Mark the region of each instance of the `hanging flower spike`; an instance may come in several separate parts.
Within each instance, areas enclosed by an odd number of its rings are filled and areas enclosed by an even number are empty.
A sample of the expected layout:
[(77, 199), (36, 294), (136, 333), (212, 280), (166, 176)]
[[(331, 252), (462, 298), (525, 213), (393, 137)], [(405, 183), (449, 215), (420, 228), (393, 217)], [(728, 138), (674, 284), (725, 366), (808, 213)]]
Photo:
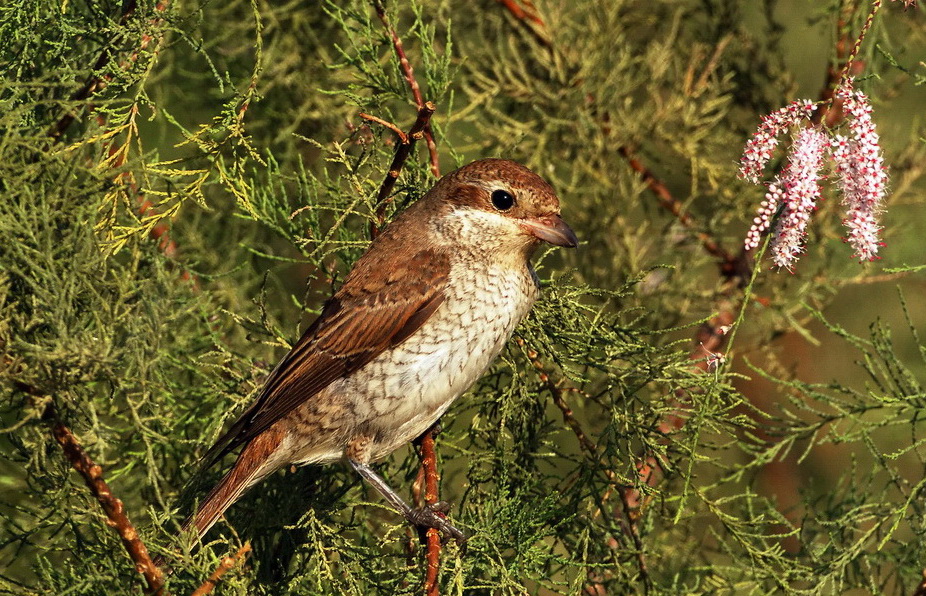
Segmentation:
[(769, 228), (771, 221), (778, 209), (784, 196), (782, 185), (782, 176), (778, 175), (770, 184), (765, 196), (765, 200), (761, 203), (756, 216), (753, 221), (753, 224), (747, 234), (744, 245), (744, 249), (748, 251), (757, 248), (761, 241), (762, 234)]
[(842, 101), (850, 136), (835, 135), (832, 145), (832, 155), (838, 175), (838, 185), (843, 195), (843, 204), (848, 208), (844, 222), (848, 231), (847, 240), (856, 252), (856, 256), (861, 260), (873, 260), (882, 244), (879, 237), (880, 227), (878, 223), (882, 202), (886, 193), (888, 178), (880, 145), (880, 140), (871, 117), (872, 109), (866, 94), (853, 89), (851, 78), (836, 91), (836, 98)]
[(804, 99), (795, 101), (763, 117), (759, 127), (746, 145), (740, 163), (739, 177), (757, 184), (760, 182), (763, 169), (770, 159), (778, 141), (778, 137), (792, 125), (799, 123), (802, 118), (809, 119), (816, 108), (813, 101)]
[(794, 142), (787, 166), (780, 176), (780, 185), (783, 194), (784, 210), (774, 230), (771, 247), (773, 261), (777, 266), (789, 269), (802, 251), (806, 234), (807, 223), (821, 194), (819, 183), (824, 157), (829, 146), (829, 139), (826, 134), (815, 128), (804, 128), (798, 134)]

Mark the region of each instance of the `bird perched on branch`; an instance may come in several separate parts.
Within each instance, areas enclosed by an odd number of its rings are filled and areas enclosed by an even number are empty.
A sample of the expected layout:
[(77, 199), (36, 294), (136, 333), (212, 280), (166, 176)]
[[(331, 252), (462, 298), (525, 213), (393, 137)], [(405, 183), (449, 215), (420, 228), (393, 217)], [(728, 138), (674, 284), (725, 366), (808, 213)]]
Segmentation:
[(577, 247), (576, 235), (560, 217), (560, 203), (552, 187), (539, 176), (513, 161), (487, 158), (465, 166), (441, 178), (431, 190), (388, 225), (355, 264), (339, 290), (325, 304), (321, 313), (270, 375), (259, 397), (205, 455), (206, 466), (241, 447), (237, 460), (182, 527), (202, 536), (245, 491), (286, 465), (346, 461), (412, 524), (434, 528), (459, 540), (464, 536), (432, 507), (412, 509), (369, 465), (422, 434), (485, 372), (539, 296), (538, 280), (529, 260), (542, 241), (561, 247)]

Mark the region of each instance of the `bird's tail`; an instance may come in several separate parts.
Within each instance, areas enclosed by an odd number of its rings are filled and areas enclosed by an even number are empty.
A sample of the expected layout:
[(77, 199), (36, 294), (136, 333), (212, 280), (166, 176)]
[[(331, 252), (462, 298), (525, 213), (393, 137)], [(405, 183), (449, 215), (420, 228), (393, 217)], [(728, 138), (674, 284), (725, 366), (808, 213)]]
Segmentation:
[[(194, 513), (188, 517), (182, 525), (181, 533), (192, 533), (194, 538), (199, 539), (213, 526), (230, 506), (235, 502), (252, 486), (285, 463), (278, 457), (282, 434), (271, 429), (254, 438), (243, 448), (234, 465), (212, 489), (200, 504)], [(162, 566), (164, 558), (159, 556), (156, 564)]]

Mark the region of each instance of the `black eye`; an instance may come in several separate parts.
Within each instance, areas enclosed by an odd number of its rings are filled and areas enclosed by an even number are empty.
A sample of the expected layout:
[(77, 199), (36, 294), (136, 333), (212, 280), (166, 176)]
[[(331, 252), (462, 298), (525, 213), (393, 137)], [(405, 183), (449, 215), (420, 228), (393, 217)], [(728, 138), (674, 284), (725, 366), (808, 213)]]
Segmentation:
[(499, 189), (492, 192), (491, 198), (494, 206), (501, 211), (506, 211), (513, 207), (515, 200), (513, 196), (507, 191)]

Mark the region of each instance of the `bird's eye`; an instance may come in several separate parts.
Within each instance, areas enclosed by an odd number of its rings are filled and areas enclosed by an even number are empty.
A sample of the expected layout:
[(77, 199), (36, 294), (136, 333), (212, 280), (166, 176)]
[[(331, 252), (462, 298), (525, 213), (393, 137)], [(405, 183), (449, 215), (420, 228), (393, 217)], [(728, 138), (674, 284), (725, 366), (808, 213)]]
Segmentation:
[(500, 211), (506, 211), (510, 209), (514, 206), (515, 200), (513, 196), (508, 192), (504, 190), (500, 189), (493, 191), (491, 197), (493, 205)]

